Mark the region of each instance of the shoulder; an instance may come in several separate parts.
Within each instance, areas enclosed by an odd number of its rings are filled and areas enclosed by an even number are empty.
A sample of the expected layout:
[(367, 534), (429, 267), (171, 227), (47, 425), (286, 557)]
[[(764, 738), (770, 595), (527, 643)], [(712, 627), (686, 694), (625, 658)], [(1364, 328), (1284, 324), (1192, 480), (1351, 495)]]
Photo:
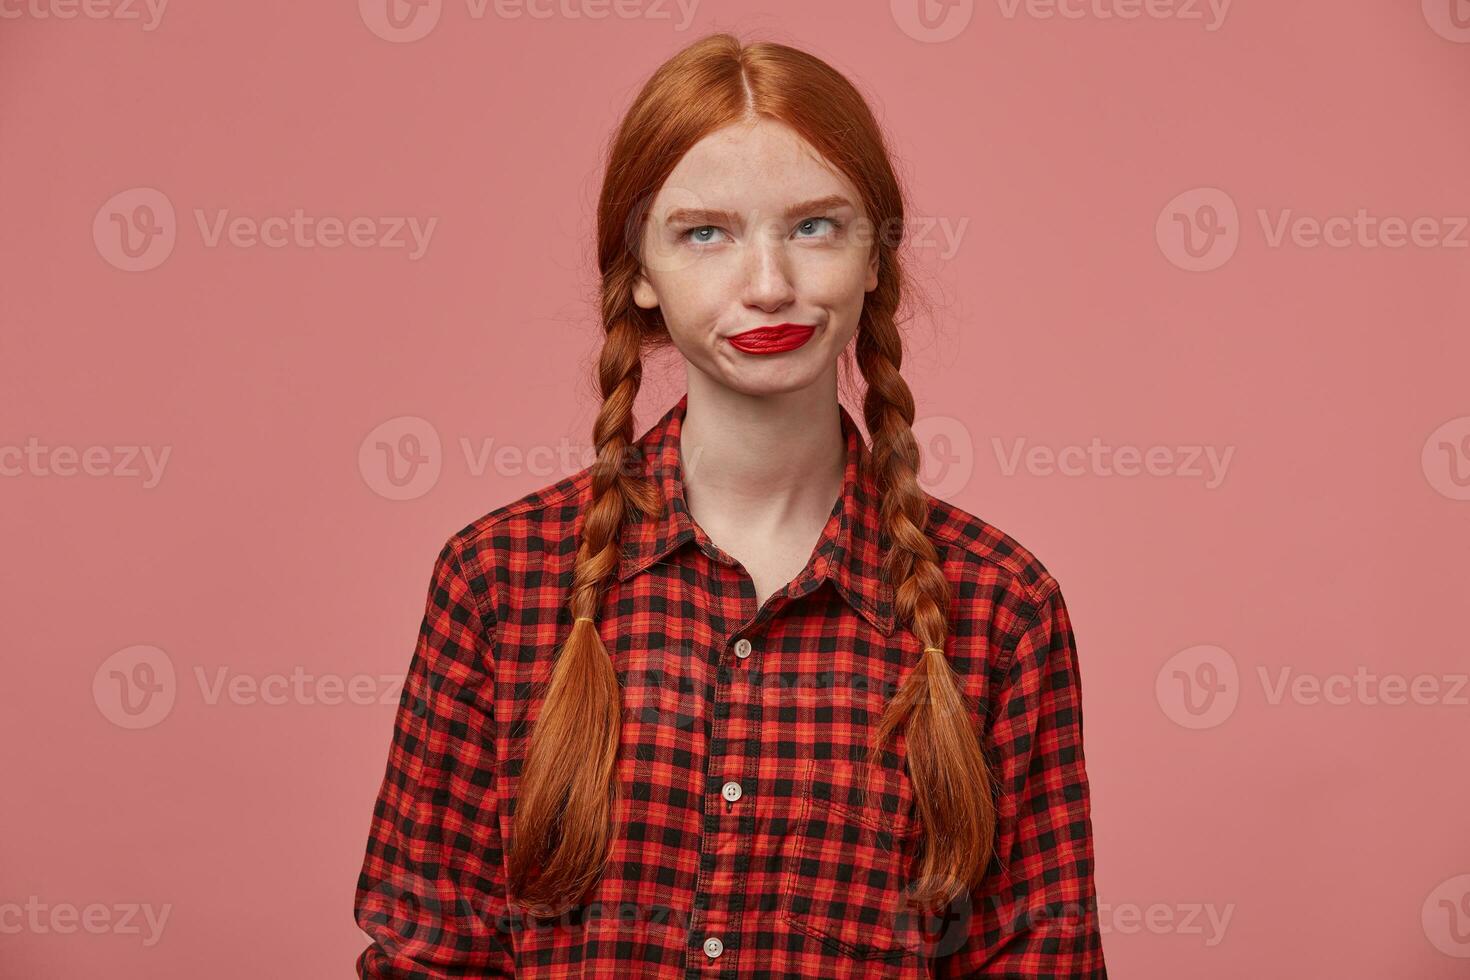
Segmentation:
[(502, 547), (537, 550), (574, 533), (574, 525), (578, 525), (590, 487), (591, 468), (587, 467), (573, 475), (536, 489), (516, 499), (492, 509), (471, 521), (452, 536), (468, 553), (491, 547), (500, 538)]
[(927, 533), (939, 548), (949, 576), (958, 586), (957, 599), (989, 603), (1003, 630), (1008, 633), (1031, 619), (1055, 597), (1059, 600), (1060, 584), (1038, 556), (1006, 531), (953, 503), (930, 495), (930, 515)]
[(544, 573), (554, 579), (557, 573), (574, 562), (587, 501), (590, 496), (591, 466), (570, 476), (538, 488), (478, 516), (453, 533), (441, 547), (440, 560), (456, 561), (482, 609), (496, 618), (505, 610), (500, 600), (508, 589), (522, 587), (528, 576)]

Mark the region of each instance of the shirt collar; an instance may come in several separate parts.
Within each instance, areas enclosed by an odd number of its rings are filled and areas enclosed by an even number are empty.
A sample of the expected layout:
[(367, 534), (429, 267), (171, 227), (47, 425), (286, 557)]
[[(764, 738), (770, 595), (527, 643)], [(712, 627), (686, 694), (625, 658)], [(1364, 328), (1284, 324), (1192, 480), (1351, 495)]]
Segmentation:
[[(881, 556), (888, 537), (880, 532), (879, 502), (868, 449), (847, 409), (839, 403), (842, 432), (847, 450), (842, 492), (816, 546), (813, 559), (797, 578), (793, 592), (801, 596), (816, 589), (824, 581), (830, 581), (841, 597), (886, 637), (894, 627), (893, 589), (881, 573)], [(708, 554), (723, 554), (691, 518), (685, 498), (680, 453), (680, 435), (688, 398), (687, 392), (637, 441), (644, 458), (645, 473), (654, 483), (662, 502), (661, 513), (649, 518), (633, 511), (622, 529), (622, 545), (618, 575), (620, 582), (664, 558), (686, 543), (694, 540)]]

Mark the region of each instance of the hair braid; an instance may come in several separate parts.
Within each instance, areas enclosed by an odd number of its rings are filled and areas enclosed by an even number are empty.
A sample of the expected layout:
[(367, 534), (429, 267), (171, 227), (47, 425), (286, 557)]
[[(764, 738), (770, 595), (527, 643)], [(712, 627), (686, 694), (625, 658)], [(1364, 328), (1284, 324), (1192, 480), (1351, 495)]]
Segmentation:
[(615, 771), (620, 740), (622, 701), (615, 669), (596, 625), (604, 582), (616, 574), (620, 556), (620, 531), (631, 508), (648, 514), (658, 510), (657, 492), (629, 466), (635, 448), (633, 407), (642, 375), (638, 328), (622, 317), (611, 320), (597, 369), (604, 399), (593, 430), (598, 454), (591, 471), (590, 503), (586, 511), (568, 604), (574, 619), (568, 640), (554, 660), (546, 695), (529, 742), (516, 809), (514, 838), (509, 858), (509, 878), (522, 906), (543, 917), (558, 915), (577, 902), (600, 875), (610, 851), (614, 812), (620, 798)]
[(991, 855), (996, 812), (990, 798), (992, 780), (956, 678), (944, 652), (952, 591), (938, 564), (937, 548), (925, 532), (929, 514), (928, 498), (917, 481), (919, 449), (912, 431), (915, 401), (900, 371), (902, 342), (890, 315), (868, 316), (857, 342), (857, 364), (868, 384), (863, 410), (872, 440), (872, 463), (881, 498), (881, 521), (891, 543), (884, 560), (884, 573), (895, 588), (895, 614), (924, 646), (919, 662), (894, 696), (875, 733), (868, 764), (877, 764), (883, 746), (904, 722), (908, 761), (921, 820), (928, 830), (921, 867), (909, 898), (922, 907), (938, 907), (980, 883)]

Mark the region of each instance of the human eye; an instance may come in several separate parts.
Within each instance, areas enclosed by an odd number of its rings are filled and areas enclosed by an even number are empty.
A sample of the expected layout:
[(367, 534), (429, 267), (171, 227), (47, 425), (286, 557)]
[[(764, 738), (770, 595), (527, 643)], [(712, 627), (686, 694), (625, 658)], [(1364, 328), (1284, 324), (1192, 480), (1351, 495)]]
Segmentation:
[(698, 245), (712, 244), (714, 240), (712, 237), (707, 237), (705, 233), (716, 233), (721, 231), (714, 225), (704, 225), (691, 228), (681, 233), (681, 240)]
[[(824, 222), (831, 227), (831, 231), (834, 233), (840, 230), (842, 226), (840, 221), (829, 216), (814, 216), (806, 219), (797, 225), (797, 231), (810, 230)], [(820, 237), (817, 235), (802, 235), (798, 237)]]

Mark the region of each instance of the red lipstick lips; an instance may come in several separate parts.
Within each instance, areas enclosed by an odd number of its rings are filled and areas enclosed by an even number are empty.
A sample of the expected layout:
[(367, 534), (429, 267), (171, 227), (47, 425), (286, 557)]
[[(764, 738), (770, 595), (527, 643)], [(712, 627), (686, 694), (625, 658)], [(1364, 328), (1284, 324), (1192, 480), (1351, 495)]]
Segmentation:
[(788, 323), (757, 328), (743, 332), (728, 339), (732, 345), (743, 352), (751, 354), (774, 354), (799, 348), (809, 340), (815, 331), (815, 326)]

